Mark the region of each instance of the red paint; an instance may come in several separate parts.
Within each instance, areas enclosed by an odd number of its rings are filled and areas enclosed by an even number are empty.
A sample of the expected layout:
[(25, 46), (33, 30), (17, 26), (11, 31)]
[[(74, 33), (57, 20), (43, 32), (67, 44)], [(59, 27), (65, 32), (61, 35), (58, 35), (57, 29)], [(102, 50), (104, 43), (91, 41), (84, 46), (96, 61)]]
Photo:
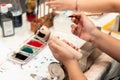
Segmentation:
[(27, 14), (27, 20), (31, 22), (31, 21), (35, 21), (37, 17), (36, 14)]
[(21, 69), (23, 69), (23, 65), (22, 64), (20, 65)]
[(44, 44), (43, 43), (33, 40), (30, 41), (26, 44), (28, 44), (35, 47), (40, 47)]

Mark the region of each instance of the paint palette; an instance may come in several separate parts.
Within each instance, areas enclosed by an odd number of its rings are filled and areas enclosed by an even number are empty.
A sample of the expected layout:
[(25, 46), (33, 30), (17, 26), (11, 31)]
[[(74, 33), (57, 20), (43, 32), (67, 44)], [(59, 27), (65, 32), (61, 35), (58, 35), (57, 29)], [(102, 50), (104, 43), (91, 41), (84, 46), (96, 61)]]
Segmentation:
[(10, 55), (8, 59), (9, 59), (18, 63), (23, 64), (27, 62), (40, 52), (44, 47), (47, 43), (47, 39), (48, 40), (50, 36), (50, 32), (48, 28), (45, 26), (41, 26), (36, 30), (35, 35), (33, 35), (30, 39), (26, 39), (28, 40), (24, 42), (22, 46), (20, 46), (20, 48), (12, 53), (12, 55)]
[(9, 54), (9, 60), (11, 60), (18, 63), (23, 64), (24, 64), (30, 60), (35, 56), (40, 53), (40, 52), (44, 47), (46, 44), (46, 42), (42, 42), (42, 41), (35, 39), (37, 38), (33, 38), (27, 41), (21, 46), (20, 47), (17, 51), (13, 52), (10, 56)]

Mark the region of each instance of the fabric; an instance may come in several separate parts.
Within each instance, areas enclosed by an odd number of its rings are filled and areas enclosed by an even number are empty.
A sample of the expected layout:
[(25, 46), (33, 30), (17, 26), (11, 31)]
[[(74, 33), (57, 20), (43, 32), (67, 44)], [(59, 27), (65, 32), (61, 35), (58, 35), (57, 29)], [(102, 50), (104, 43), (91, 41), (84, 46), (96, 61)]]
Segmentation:
[(120, 74), (116, 76), (108, 80), (120, 80)]

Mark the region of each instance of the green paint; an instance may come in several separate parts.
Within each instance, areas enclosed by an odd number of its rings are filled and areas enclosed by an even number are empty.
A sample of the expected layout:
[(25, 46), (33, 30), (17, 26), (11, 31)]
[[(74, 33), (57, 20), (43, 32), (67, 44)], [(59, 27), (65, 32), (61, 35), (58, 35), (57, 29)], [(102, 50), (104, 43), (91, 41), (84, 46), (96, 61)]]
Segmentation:
[(50, 59), (50, 61), (53, 61), (53, 59)]
[(32, 54), (33, 52), (32, 48), (28, 47), (24, 47), (23, 49), (22, 47), (22, 51)]
[(36, 65), (35, 68), (38, 68)]
[(44, 64), (44, 62), (41, 62), (41, 64)]

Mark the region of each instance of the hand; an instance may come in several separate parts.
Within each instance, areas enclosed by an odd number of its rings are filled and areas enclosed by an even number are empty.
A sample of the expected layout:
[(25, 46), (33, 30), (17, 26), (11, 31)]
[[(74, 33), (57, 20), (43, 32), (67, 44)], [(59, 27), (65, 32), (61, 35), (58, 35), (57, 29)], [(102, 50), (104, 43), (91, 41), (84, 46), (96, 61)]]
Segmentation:
[(92, 22), (93, 21), (90, 21), (88, 17), (84, 14), (82, 13), (77, 13), (72, 15), (73, 17), (71, 19), (75, 24), (72, 25), (72, 33), (81, 38), (85, 40), (90, 42), (94, 37), (94, 36), (98, 31), (98, 30)]
[(77, 61), (77, 57), (79, 57), (75, 54), (79, 54), (80, 57), (83, 55), (77, 52), (79, 51), (77, 51), (67, 44), (65, 44), (67, 43), (63, 41), (58, 39), (57, 37), (53, 37), (51, 38), (50, 39), (48, 43), (49, 46), (55, 58), (61, 62), (65, 65), (71, 62), (76, 61)]
[(58, 11), (67, 10), (75, 10), (76, 4), (76, 0), (47, 0), (47, 4), (50, 8), (54, 8), (53, 9)]
[(77, 51), (80, 49), (74, 45), (66, 40), (61, 40), (63, 41), (68, 45), (70, 46)]

